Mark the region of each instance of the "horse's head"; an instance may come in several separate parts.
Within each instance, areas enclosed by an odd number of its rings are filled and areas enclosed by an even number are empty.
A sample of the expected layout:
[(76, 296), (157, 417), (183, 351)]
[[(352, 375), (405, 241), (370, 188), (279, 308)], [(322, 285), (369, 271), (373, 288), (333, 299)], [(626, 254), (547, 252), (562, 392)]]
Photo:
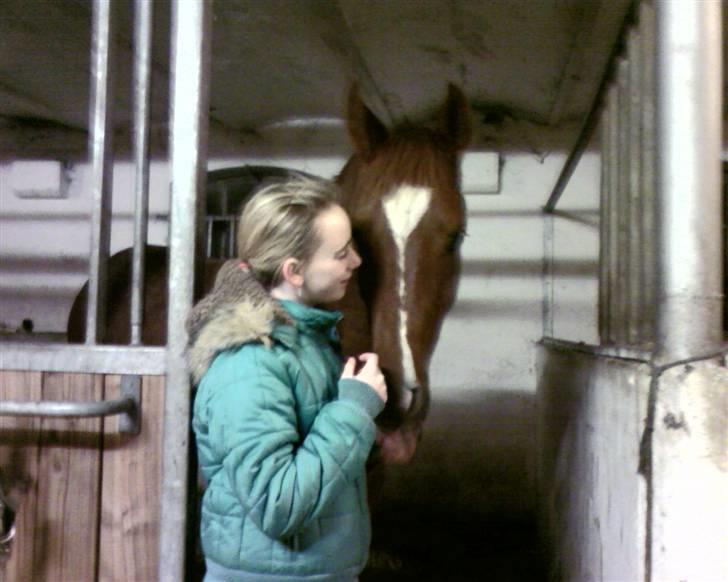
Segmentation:
[(465, 97), (455, 86), (450, 85), (447, 99), (438, 117), (440, 127), (432, 129), (423, 127), (401, 127), (390, 132), (363, 103), (356, 88), (351, 90), (348, 107), (348, 126), (355, 152), (338, 178), (344, 195), (343, 203), (351, 217), (356, 242), (364, 261), (359, 271), (358, 286), (353, 285), (344, 301), (346, 314), (358, 313), (362, 317), (345, 317), (340, 328), (345, 352), (352, 353), (370, 350), (378, 353), (389, 387), (389, 403), (379, 422), (386, 428), (408, 423), (419, 425), (427, 413), (429, 402), (428, 368), (443, 319), (454, 299), (460, 270), (460, 246), (466, 221), (464, 201), (458, 185), (458, 153), (466, 147), (470, 138), (469, 111)]

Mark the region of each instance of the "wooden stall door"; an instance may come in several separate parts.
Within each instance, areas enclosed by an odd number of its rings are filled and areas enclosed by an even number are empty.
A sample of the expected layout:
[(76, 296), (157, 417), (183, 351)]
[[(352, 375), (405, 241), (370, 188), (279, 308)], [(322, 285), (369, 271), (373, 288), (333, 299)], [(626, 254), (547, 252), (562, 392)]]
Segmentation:
[[(117, 434), (117, 417), (102, 419), (52, 419), (0, 417), (0, 477), (3, 487), (16, 509), (16, 535), (9, 554), (0, 562), (0, 582), (66, 582), (125, 581), (143, 582), (156, 580), (161, 469), (161, 438), (164, 377), (146, 375), (142, 380), (142, 432), (135, 436)], [(120, 377), (84, 374), (0, 371), (0, 400), (54, 400), (87, 401), (119, 398)]]

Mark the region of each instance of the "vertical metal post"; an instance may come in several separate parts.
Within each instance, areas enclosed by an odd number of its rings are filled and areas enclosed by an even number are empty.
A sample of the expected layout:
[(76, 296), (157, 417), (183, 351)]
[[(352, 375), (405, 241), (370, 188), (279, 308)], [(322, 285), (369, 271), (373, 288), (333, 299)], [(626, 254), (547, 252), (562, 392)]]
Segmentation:
[(543, 292), (542, 303), (542, 333), (544, 337), (554, 337), (554, 316), (553, 312), (554, 304), (554, 240), (555, 236), (554, 229), (554, 215), (550, 212), (544, 215), (543, 228), (543, 254), (544, 252), (542, 267)]
[(92, 215), (89, 268), (89, 280), (86, 325), (86, 344), (95, 345), (105, 325), (104, 311), (107, 282), (107, 265), (110, 242), (111, 196), (113, 169), (113, 116), (114, 88), (115, 24), (113, 16), (114, 4), (109, 0), (95, 0), (93, 7), (90, 120), (90, 148), (92, 160)]
[(657, 333), (658, 360), (670, 360), (687, 358), (715, 349), (722, 340), (722, 279), (721, 200), (722, 68), (721, 3), (660, 0), (657, 4), (657, 41), (658, 249), (658, 294)]
[(617, 162), (618, 168), (617, 181), (617, 215), (614, 225), (617, 231), (616, 309), (614, 314), (616, 319), (615, 324), (616, 341), (620, 346), (628, 343), (627, 325), (629, 315), (628, 308), (630, 271), (629, 270), (630, 243), (629, 234), (629, 218), (631, 213), (629, 189), (630, 163), (629, 138), (630, 134), (629, 95), (629, 64), (625, 57), (621, 57), (618, 63), (617, 72), (618, 116), (617, 128), (618, 134)]
[(612, 114), (609, 105), (609, 99), (607, 99), (607, 105), (602, 114), (600, 143), (601, 147), (600, 192), (600, 206), (599, 287), (599, 297), (598, 314), (600, 343), (608, 343), (610, 326), (609, 283), (611, 278), (609, 266), (609, 235), (611, 227), (609, 207), (610, 201), (611, 157), (610, 159), (609, 137)]
[(609, 317), (608, 336), (602, 340), (612, 345), (616, 344), (618, 337), (617, 330), (620, 323), (618, 305), (619, 298), (618, 277), (619, 252), (618, 245), (618, 233), (619, 207), (618, 202), (620, 181), (619, 150), (619, 93), (616, 85), (613, 85), (609, 91), (607, 105), (609, 113), (608, 124), (608, 158), (609, 186), (607, 211), (609, 215), (608, 219), (609, 227), (608, 236), (606, 241), (608, 257), (607, 269), (609, 274), (607, 279), (608, 291), (608, 311)]
[(146, 0), (135, 0), (134, 32), (134, 140), (135, 186), (134, 240), (132, 272), (131, 319), (131, 345), (139, 345), (142, 341), (143, 309), (144, 303), (143, 299), (145, 258), (144, 252), (147, 241), (149, 181), (149, 134), (150, 112), (151, 52), (153, 9), (153, 2)]
[(171, 177), (169, 299), (167, 359), (167, 377), (163, 434), (163, 466), (161, 506), (159, 580), (173, 582), (184, 580), (185, 542), (187, 527), (188, 461), (190, 404), (190, 383), (184, 355), (187, 339), (184, 323), (193, 300), (194, 282), (193, 270), (200, 204), (204, 190), (207, 146), (209, 71), (211, 24), (211, 4), (207, 1), (174, 0), (172, 7), (172, 49), (170, 121)]
[(627, 218), (628, 222), (629, 253), (625, 260), (628, 264), (627, 269), (628, 273), (627, 306), (626, 336), (629, 344), (634, 345), (640, 342), (642, 325), (642, 293), (644, 282), (642, 276), (643, 244), (641, 222), (642, 207), (640, 178), (642, 173), (641, 154), (641, 91), (640, 80), (642, 72), (641, 55), (639, 51), (639, 34), (637, 29), (633, 27), (628, 35), (627, 49), (628, 57), (628, 99), (626, 104), (628, 111), (628, 154), (629, 158), (628, 181), (629, 214)]
[(655, 13), (653, 3), (643, 1), (640, 5), (639, 19), (640, 33), (640, 51), (642, 55), (641, 92), (641, 162), (642, 170), (641, 175), (642, 239), (643, 243), (642, 256), (642, 271), (643, 288), (641, 297), (642, 303), (641, 307), (643, 315), (642, 338), (648, 344), (654, 342), (655, 300), (657, 245), (655, 227), (655, 208), (656, 192), (655, 169), (656, 160), (655, 151)]

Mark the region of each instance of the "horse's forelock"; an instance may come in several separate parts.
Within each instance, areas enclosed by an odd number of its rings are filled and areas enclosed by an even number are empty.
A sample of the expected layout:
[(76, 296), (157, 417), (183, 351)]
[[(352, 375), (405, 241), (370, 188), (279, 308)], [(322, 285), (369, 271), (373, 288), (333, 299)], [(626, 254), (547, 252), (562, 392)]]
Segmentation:
[(368, 160), (355, 157), (350, 164), (349, 176), (353, 178), (348, 186), (349, 192), (346, 196), (374, 198), (378, 199), (388, 194), (394, 188), (405, 184), (417, 186), (424, 186), (451, 191), (456, 187), (457, 171), (456, 167), (457, 153), (445, 136), (430, 130), (406, 128), (393, 133), (385, 143), (380, 145)]

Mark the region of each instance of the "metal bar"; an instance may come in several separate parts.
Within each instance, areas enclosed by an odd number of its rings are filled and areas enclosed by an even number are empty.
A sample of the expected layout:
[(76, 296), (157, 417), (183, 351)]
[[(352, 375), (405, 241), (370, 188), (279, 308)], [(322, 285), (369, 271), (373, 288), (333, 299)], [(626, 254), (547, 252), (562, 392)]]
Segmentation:
[(539, 340), (538, 344), (542, 345), (551, 349), (590, 354), (601, 357), (616, 358), (640, 361), (649, 364), (652, 355), (651, 352), (638, 348), (634, 348), (626, 346), (614, 346), (594, 345), (566, 340), (546, 337)]
[(578, 136), (553, 189), (544, 207), (544, 211), (549, 213), (554, 210), (580, 160), (582, 155), (588, 146), (599, 124), (604, 103), (618, 60), (623, 48), (627, 34), (634, 20), (634, 5), (628, 10), (602, 77), (590, 110), (585, 119)]
[(642, 229), (642, 272), (643, 286), (642, 298), (643, 327), (642, 332), (643, 342), (650, 345), (654, 342), (657, 245), (655, 227), (655, 209), (656, 191), (655, 168), (656, 161), (655, 148), (655, 12), (653, 3), (641, 2), (639, 20), (642, 59), (641, 116), (640, 122), (642, 129), (640, 150), (642, 169), (641, 179)]
[(119, 417), (118, 422), (118, 432), (124, 434), (131, 434), (138, 435), (141, 431), (141, 422), (142, 418), (141, 409), (141, 376), (128, 374), (121, 377), (120, 394), (122, 398), (131, 399), (135, 402), (134, 409)]
[(608, 98), (607, 105), (601, 119), (601, 144), (600, 193), (600, 220), (599, 225), (600, 229), (599, 262), (599, 298), (598, 315), (600, 343), (607, 344), (610, 333), (610, 305), (609, 298), (611, 274), (609, 267), (609, 234), (611, 229), (610, 212), (611, 168), (612, 160), (610, 156), (610, 129), (613, 117)]
[(642, 212), (640, 183), (642, 170), (641, 157), (641, 84), (642, 65), (639, 47), (639, 35), (637, 29), (633, 28), (628, 35), (627, 48), (628, 70), (627, 79), (628, 141), (627, 149), (629, 162), (627, 197), (629, 201), (629, 214), (627, 218), (627, 229), (629, 240), (629, 254), (626, 258), (628, 274), (626, 304), (626, 338), (629, 345), (638, 344), (642, 336), (642, 294), (644, 282), (642, 278), (643, 271), (641, 267), (643, 249), (641, 219)]
[(135, 395), (128, 393), (117, 400), (89, 402), (54, 401), (0, 401), (0, 416), (54, 418), (78, 418), (101, 417), (120, 415), (119, 432), (126, 434), (138, 434), (140, 430), (138, 409), (140, 402), (139, 393)]
[(227, 249), (227, 254), (225, 258), (234, 258), (236, 255), (236, 230), (235, 226), (237, 222), (237, 218), (233, 216), (228, 218), (228, 222), (226, 231), (227, 233), (227, 240), (228, 244)]
[(79, 372), (83, 373), (161, 375), (166, 372), (166, 352), (164, 348), (154, 347), (87, 346), (79, 345), (53, 344), (32, 344), (24, 342), (0, 342), (0, 370), (21, 370), (55, 372)]
[(206, 230), (206, 256), (214, 256), (213, 240), (213, 234), (215, 221), (213, 217), (208, 216), (205, 220)]
[(49, 401), (0, 401), (0, 416), (25, 416), (48, 417), (93, 417), (113, 415), (129, 411), (134, 407), (134, 401), (130, 397), (117, 400), (89, 402)]
[(208, 1), (196, 2), (174, 0), (172, 7), (172, 90), (170, 108), (170, 137), (172, 190), (170, 220), (170, 253), (167, 379), (163, 433), (163, 453), (158, 580), (173, 582), (185, 579), (184, 571), (187, 511), (189, 423), (191, 394), (188, 373), (184, 356), (187, 340), (184, 322), (193, 300), (194, 288), (193, 259), (198, 256), (195, 239), (200, 240), (200, 207), (203, 202), (208, 122), (208, 105), (211, 17), (211, 5)]
[(722, 341), (722, 280), (721, 185), (722, 83), (722, 53), (721, 2), (679, 2), (660, 0), (657, 4), (657, 140), (658, 226), (657, 359), (664, 361), (683, 359), (708, 351)]
[(89, 268), (89, 279), (86, 326), (86, 343), (92, 345), (97, 342), (105, 326), (103, 305), (105, 304), (107, 273), (110, 240), (111, 198), (113, 163), (113, 116), (111, 108), (114, 101), (114, 66), (115, 42), (113, 10), (114, 4), (109, 0), (94, 0), (93, 13), (92, 52), (90, 142), (89, 147), (92, 157), (92, 194), (93, 200)]
[(142, 333), (144, 300), (143, 293), (145, 277), (145, 249), (147, 242), (149, 183), (149, 142), (152, 28), (154, 3), (147, 0), (136, 0), (135, 5), (134, 36), (134, 134), (135, 188), (134, 239), (132, 265), (131, 326), (131, 345), (138, 345), (142, 344)]
[(619, 296), (618, 285), (618, 266), (619, 262), (618, 243), (618, 231), (619, 209), (618, 204), (620, 168), (619, 163), (619, 93), (616, 85), (611, 87), (608, 97), (609, 121), (608, 139), (609, 159), (609, 190), (608, 197), (609, 229), (607, 241), (608, 251), (608, 275), (609, 321), (607, 343), (617, 345), (617, 330), (619, 325), (618, 300)]
[(545, 337), (553, 337), (554, 333), (554, 318), (553, 314), (554, 298), (554, 215), (549, 214), (544, 217), (543, 228), (543, 257), (542, 274), (543, 286), (542, 309), (542, 335)]
[(629, 276), (628, 259), (630, 251), (629, 228), (630, 205), (629, 184), (630, 155), (629, 148), (630, 119), (629, 114), (628, 63), (624, 57), (619, 59), (617, 74), (618, 112), (618, 144), (617, 155), (618, 165), (616, 211), (617, 248), (615, 332), (617, 344), (628, 344), (627, 326), (628, 322)]

